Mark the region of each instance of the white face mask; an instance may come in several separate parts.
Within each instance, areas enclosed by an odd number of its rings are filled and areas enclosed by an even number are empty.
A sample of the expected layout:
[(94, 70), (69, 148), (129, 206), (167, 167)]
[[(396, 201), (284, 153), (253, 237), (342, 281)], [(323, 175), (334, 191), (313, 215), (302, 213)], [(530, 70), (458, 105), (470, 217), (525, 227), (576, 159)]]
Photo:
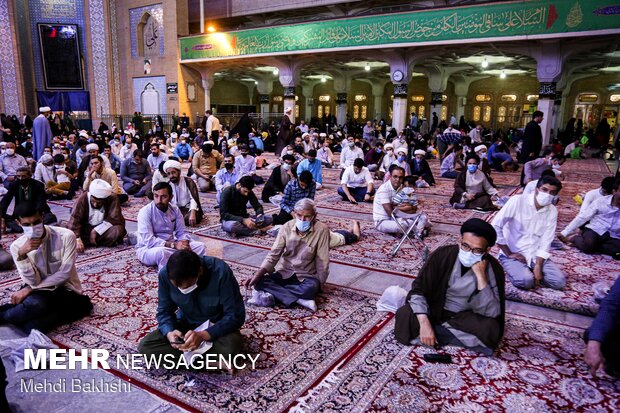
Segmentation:
[(539, 191), (536, 196), (536, 199), (539, 205), (543, 207), (547, 206), (553, 203), (555, 196), (551, 194)]
[(466, 267), (471, 267), (478, 262), (482, 260), (483, 256), (478, 256), (473, 253), (474, 252), (468, 251), (464, 251), (463, 249), (459, 249), (459, 251), (458, 258), (462, 265)]
[(181, 293), (186, 295), (191, 293), (193, 291), (198, 288), (197, 282), (189, 287), (185, 288), (178, 288)]
[(44, 231), (44, 227), (43, 223), (42, 223), (32, 226), (24, 226), (22, 227), (25, 235), (30, 238), (42, 238)]
[(11, 148), (7, 148), (9, 149), (6, 149), (6, 154), (10, 156), (14, 155), (15, 151), (15, 150)]
[(285, 162), (282, 166), (283, 169), (288, 171), (289, 170), (291, 169), (291, 165), (286, 163)]

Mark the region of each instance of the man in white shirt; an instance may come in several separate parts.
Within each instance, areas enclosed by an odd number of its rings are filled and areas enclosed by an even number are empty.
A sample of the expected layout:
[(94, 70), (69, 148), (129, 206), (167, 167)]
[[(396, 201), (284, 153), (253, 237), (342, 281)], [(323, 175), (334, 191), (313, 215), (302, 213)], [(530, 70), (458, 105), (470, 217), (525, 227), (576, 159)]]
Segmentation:
[(606, 177), (602, 180), (600, 188), (595, 189), (587, 192), (584, 197), (580, 210), (581, 212), (587, 209), (590, 204), (600, 198), (613, 194), (614, 188), (615, 179), (612, 175), (608, 177)]
[(308, 133), (309, 129), (308, 125), (306, 125), (304, 120), (300, 120), (299, 129), (302, 134), (307, 133)]
[(123, 146), (120, 150), (119, 154), (119, 158), (123, 161), (130, 159), (133, 155), (134, 151), (138, 149), (136, 144), (132, 142), (132, 137), (129, 135), (127, 135), (125, 140), (125, 144)]
[(374, 192), (373, 179), (367, 167), (365, 167), (363, 159), (358, 158), (354, 160), (353, 165), (345, 169), (341, 179), (341, 186), (338, 190), (338, 194), (342, 197), (344, 201), (348, 201), (354, 204), (364, 201), (365, 202), (371, 202)]
[(213, 115), (211, 110), (208, 110), (204, 113), (208, 116), (206, 124), (205, 132), (207, 137), (214, 142), (214, 146), (217, 147), (218, 145), (220, 128), (221, 126), (218, 118)]
[(321, 163), (321, 164), (327, 168), (331, 168), (333, 164), (333, 154), (329, 146), (329, 142), (326, 138), (322, 144), (322, 145), (317, 151), (317, 158)]
[(599, 252), (611, 256), (616, 259), (620, 259), (620, 179), (614, 183), (613, 194), (601, 197), (592, 202), (585, 208), (582, 207), (579, 213), (561, 233), (559, 239), (565, 243), (569, 243), (568, 236), (574, 231), (587, 223), (584, 229), (570, 241), (581, 251), (590, 254)]
[(200, 255), (204, 255), (206, 251), (206, 245), (196, 241), (192, 241), (191, 236), (185, 229), (183, 216), (177, 206), (171, 203), (173, 191), (169, 183), (161, 182), (153, 187), (154, 200), (139, 211), (138, 222), (136, 252), (139, 260), (147, 266), (158, 265), (159, 271), (165, 266), (170, 256), (177, 250), (191, 250)]
[(16, 206), (14, 213), (25, 233), (11, 244), (10, 251), (22, 282), (25, 286), (11, 295), (11, 303), (0, 307), (0, 324), (10, 323), (28, 332), (34, 328), (45, 333), (60, 325), (71, 323), (91, 313), (92, 305), (89, 298), (82, 294), (82, 288), (75, 265), (76, 257), (76, 238), (73, 232), (64, 228), (44, 225), (42, 215), (33, 202), (25, 201)]
[(148, 162), (152, 170), (154, 171), (158, 169), (160, 163), (168, 160), (168, 154), (161, 152), (159, 143), (153, 142), (150, 146), (150, 153), (147, 158), (147, 162)]
[(353, 137), (349, 136), (346, 141), (343, 141), (340, 159), (340, 168), (344, 170), (345, 169), (353, 165), (355, 159), (362, 159), (363, 161), (364, 155), (362, 149), (356, 146)]
[[(394, 167), (390, 175), (390, 179), (382, 184), (377, 191), (373, 203), (373, 220), (377, 230), (386, 233), (393, 234), (397, 234), (401, 231), (398, 224), (392, 217), (392, 212), (396, 212), (397, 217), (402, 223), (404, 227), (408, 228), (418, 216), (417, 211), (417, 207), (408, 203), (397, 204), (394, 199), (402, 184), (405, 176), (405, 170), (401, 167)], [(421, 235), (427, 222), (426, 217), (422, 214), (416, 226), (419, 234)]]
[(254, 157), (249, 154), (249, 148), (245, 144), (240, 146), (240, 153), (235, 159), (235, 163), (236, 167), (239, 172), (239, 177), (246, 176), (252, 176), (256, 175), (256, 161)]
[(566, 277), (558, 266), (549, 259), (550, 255), (549, 251), (555, 235), (558, 212), (552, 202), (558, 195), (562, 187), (561, 183), (557, 178), (550, 176), (544, 176), (539, 180), (535, 193), (531, 195), (518, 195), (511, 197), (504, 207), (499, 211), (491, 223), (498, 234), (497, 244), (501, 251), (499, 260), (514, 286), (523, 289), (531, 289), (539, 285), (555, 289), (562, 289), (566, 283)]
[(163, 164), (163, 169), (169, 179), (169, 183), (172, 189), (173, 196), (171, 202), (178, 207), (184, 218), (185, 225), (190, 226), (194, 226), (199, 225), (203, 217), (203, 211), (201, 205), (197, 186), (193, 179), (186, 176), (182, 176), (182, 168), (181, 163), (175, 160), (168, 160)]

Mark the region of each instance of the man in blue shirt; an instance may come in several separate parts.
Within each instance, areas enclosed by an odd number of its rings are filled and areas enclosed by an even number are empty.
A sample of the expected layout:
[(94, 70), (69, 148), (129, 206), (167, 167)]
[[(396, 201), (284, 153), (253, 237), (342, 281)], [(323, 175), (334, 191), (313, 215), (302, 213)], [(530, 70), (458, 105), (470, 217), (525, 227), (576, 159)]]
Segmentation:
[[(214, 344), (205, 354), (216, 354), (226, 356), (233, 356), (241, 353), (243, 346), (243, 338), (239, 331), (245, 320), (245, 307), (238, 283), (230, 267), (223, 261), (217, 258), (198, 255), (192, 251), (180, 250), (171, 255), (166, 266), (159, 271), (157, 316), (158, 328), (144, 337), (138, 345), (139, 352), (146, 355), (162, 355), (171, 354), (179, 357), (183, 352), (196, 350), (205, 340)], [(209, 320), (211, 325), (205, 329), (197, 329)]]
[(310, 171), (314, 180), (316, 184), (316, 189), (321, 189), (322, 185), (322, 165), (320, 161), (316, 159), (317, 155), (317, 152), (314, 148), (308, 151), (306, 159), (300, 162), (297, 168), (297, 175), (299, 176), (304, 170)]
[(596, 378), (596, 372), (603, 366), (606, 373), (616, 377), (620, 377), (620, 276), (618, 277), (607, 295), (601, 303), (598, 313), (589, 329), (585, 331), (584, 338), (587, 344), (585, 355), (585, 362), (590, 368), (591, 374)]
[(192, 149), (186, 138), (182, 138), (180, 142), (175, 147), (174, 152), (174, 156), (178, 158), (183, 161), (187, 161), (192, 162), (193, 153)]

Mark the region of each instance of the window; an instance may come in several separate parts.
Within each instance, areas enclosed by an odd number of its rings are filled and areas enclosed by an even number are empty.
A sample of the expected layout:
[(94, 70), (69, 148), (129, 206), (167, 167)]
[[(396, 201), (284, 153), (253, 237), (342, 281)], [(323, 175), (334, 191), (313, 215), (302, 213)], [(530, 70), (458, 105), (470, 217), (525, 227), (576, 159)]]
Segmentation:
[(517, 100), (517, 96), (513, 94), (508, 94), (510, 95), (502, 95), (501, 97), (501, 101), (504, 102), (514, 102)]
[(505, 122), (506, 112), (506, 107), (504, 106), (500, 106), (498, 109), (498, 122), (502, 123)]
[(441, 120), (447, 120), (448, 116), (448, 110), (447, 106), (442, 106), (441, 109)]
[(585, 94), (579, 94), (578, 99), (579, 103), (596, 103), (598, 100), (598, 95), (594, 94), (583, 93)]
[(299, 118), (298, 117), (300, 116), (299, 111), (299, 105), (295, 105), (295, 117)]
[(534, 102), (538, 100), (539, 96), (538, 94), (530, 94), (526, 95), (526, 100), (529, 102)]
[(415, 105), (411, 105), (409, 108), (409, 117), (411, 114), (412, 113), (416, 112), (416, 107)]
[(424, 105), (420, 105), (418, 108), (418, 112), (417, 114), (419, 118), (423, 118), (425, 114), (425, 107)]
[(416, 96), (411, 96), (411, 100), (414, 102), (423, 102), (425, 99), (425, 97), (421, 95), (414, 95)]
[(442, 102), (446, 102), (448, 98), (447, 99), (447, 95), (443, 94), (442, 95)]
[(475, 100), (478, 102), (490, 102), (491, 100), (491, 96), (487, 94), (480, 94), (475, 96)]
[(323, 105), (318, 105), (317, 108), (317, 114), (318, 118), (322, 118), (323, 116)]
[(367, 100), (367, 96), (365, 95), (355, 95), (354, 100), (357, 102), (362, 102)]
[(481, 107), (479, 106), (475, 106), (473, 109), (473, 120), (476, 122), (480, 121), (481, 113)]
[(330, 114), (330, 106), (326, 105), (324, 108), (324, 110), (325, 116), (329, 116)]
[(609, 100), (612, 102), (619, 102), (620, 100), (620, 94), (612, 94), (611, 96), (610, 94)]
[(389, 107), (388, 110), (388, 116), (391, 120), (393, 115), (393, 111), (392, 107)]
[(299, 96), (295, 96), (295, 101), (297, 102), (299, 100)]
[(485, 106), (484, 108), (483, 121), (486, 122), (490, 122), (491, 118), (491, 106)]
[(320, 96), (319, 97), (319, 101), (322, 102), (329, 102), (330, 100), (330, 95), (322, 95)]
[(362, 119), (366, 119), (367, 117), (367, 107), (366, 105), (362, 105), (361, 108), (361, 117)]
[(274, 102), (283, 102), (283, 96), (274, 96), (273, 99)]
[(353, 119), (359, 119), (359, 105), (354, 105), (353, 108)]

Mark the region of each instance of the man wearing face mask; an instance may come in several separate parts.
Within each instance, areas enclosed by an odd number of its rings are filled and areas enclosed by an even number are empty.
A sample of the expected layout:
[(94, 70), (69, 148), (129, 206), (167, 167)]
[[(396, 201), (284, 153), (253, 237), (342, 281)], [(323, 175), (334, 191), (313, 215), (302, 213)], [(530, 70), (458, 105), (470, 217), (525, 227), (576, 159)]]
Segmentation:
[[(237, 183), (224, 189), (221, 194), (220, 211), (220, 218), (223, 232), (224, 231), (235, 236), (250, 236), (254, 235), (260, 231), (264, 232), (268, 230), (272, 223), (272, 216), (263, 216), (263, 208), (253, 191), (255, 184), (251, 176), (242, 176)], [(248, 203), (252, 206), (256, 215), (252, 216), (248, 213), (247, 208)]]
[(314, 148), (307, 152), (307, 158), (299, 163), (297, 170), (297, 175), (300, 176), (303, 171), (309, 171), (313, 177), (317, 190), (322, 189), (322, 167), (321, 163), (317, 158), (317, 152)]
[(173, 160), (169, 160), (164, 163), (163, 169), (167, 176), (173, 191), (173, 194), (171, 202), (177, 206), (184, 218), (185, 225), (194, 227), (202, 222), (203, 212), (200, 202), (199, 193), (195, 182), (189, 177), (181, 175), (182, 171), (182, 167), (180, 162)]
[(68, 226), (76, 235), (76, 246), (78, 254), (84, 252), (85, 246), (101, 246), (112, 247), (122, 243), (126, 233), (125, 220), (122, 214), (118, 197), (113, 194), (111, 185), (100, 179), (96, 179), (91, 182), (88, 190), (79, 197), (72, 211)]
[(193, 170), (196, 176), (196, 182), (200, 192), (206, 192), (213, 188), (218, 164), (223, 162), (224, 158), (218, 151), (214, 149), (214, 141), (209, 140), (204, 143), (199, 151), (195, 155), (192, 161)]
[(284, 194), (280, 203), (280, 213), (273, 215), (273, 225), (281, 225), (293, 219), (292, 213), (295, 206), (298, 201), (305, 198), (314, 199), (317, 189), (316, 184), (313, 179), (312, 174), (308, 171), (302, 171), (298, 176), (298, 178), (290, 180), (284, 190)]
[(125, 143), (121, 149), (120, 150), (119, 156), (121, 160), (122, 161), (126, 161), (127, 159), (131, 159), (132, 156), (134, 152), (139, 148), (137, 146), (134, 142), (133, 144), (133, 140), (130, 136), (126, 136)]
[(550, 252), (551, 244), (555, 236), (558, 212), (553, 202), (560, 192), (562, 185), (558, 179), (552, 176), (544, 176), (538, 182), (535, 193), (531, 195), (520, 195), (512, 196), (494, 218), (492, 224), (497, 233), (497, 240), (500, 251), (499, 260), (515, 288), (530, 289), (540, 285), (555, 289), (562, 289), (566, 283), (566, 277), (558, 266), (550, 260)]
[[(182, 352), (195, 350), (205, 341), (212, 342), (213, 346), (204, 354), (212, 356), (216, 354), (226, 356), (234, 356), (242, 352), (244, 339), (239, 330), (245, 321), (245, 307), (236, 278), (228, 265), (218, 258), (198, 255), (190, 251), (176, 251), (170, 258), (167, 265), (159, 271), (157, 319), (158, 328), (143, 338), (138, 345), (138, 352), (147, 355), (165, 355), (170, 354), (180, 357)], [(210, 326), (201, 332), (195, 329), (210, 320)]]
[(330, 145), (330, 141), (326, 139), (321, 146), (317, 151), (317, 159), (321, 162), (322, 166), (327, 168), (331, 168), (334, 163), (333, 154), (329, 146)]
[(544, 150), (543, 157), (529, 161), (524, 166), (524, 184), (526, 184), (533, 180), (539, 179), (543, 171), (548, 170), (553, 170), (555, 165), (560, 165), (564, 163), (565, 159), (562, 155), (554, 154), (549, 148)]
[(237, 183), (240, 178), (239, 173), (235, 167), (235, 159), (232, 155), (228, 155), (224, 157), (224, 161), (221, 169), (217, 171), (215, 176), (216, 198), (217, 203), (219, 208), (221, 193), (224, 189)]
[(481, 219), (474, 218), (465, 222), (460, 229), (461, 237), (460, 245), (452, 245), (440, 247), (429, 256), (413, 284), (405, 305), (398, 310), (395, 317), (395, 336), (399, 342), (406, 345), (421, 344), (428, 346), (436, 346), (453, 345), (467, 348), (490, 356), (498, 346), (503, 335), (505, 319), (505, 284), (504, 271), (496, 259), (489, 255), (489, 250), (496, 242), (496, 233), (492, 226)]
[(23, 202), (15, 207), (14, 213), (24, 230), (24, 234), (11, 244), (10, 251), (22, 281), (26, 286), (11, 295), (11, 303), (0, 307), (0, 324), (10, 323), (27, 332), (36, 329), (45, 333), (60, 325), (71, 323), (89, 314), (93, 308), (89, 298), (82, 294), (82, 287), (75, 267), (76, 253), (76, 238), (73, 232), (64, 228), (44, 225), (44, 218), (35, 202)]
[(142, 208), (138, 215), (138, 222), (136, 252), (140, 261), (147, 266), (157, 265), (160, 270), (164, 267), (171, 255), (177, 250), (190, 250), (201, 256), (206, 252), (206, 247), (202, 242), (192, 241), (191, 235), (185, 229), (183, 216), (177, 206), (171, 202), (173, 194), (172, 186), (166, 182), (159, 182), (153, 189), (154, 200)]
[(411, 174), (422, 177), (429, 185), (435, 185), (435, 181), (430, 166), (425, 158), (426, 156), (426, 150), (419, 149), (414, 152), (414, 156), (409, 164), (410, 168)]
[(371, 173), (378, 175), (377, 173), (385, 154), (383, 150), (383, 142), (378, 142), (374, 148), (369, 150), (366, 154), (364, 159), (366, 165)]
[(16, 171), (21, 167), (27, 167), (28, 165), (24, 157), (15, 153), (15, 144), (9, 141), (6, 145), (6, 153), (0, 157), (0, 177), (5, 188), (8, 188), (10, 184), (16, 180)]
[(4, 231), (7, 228), (16, 233), (23, 233), (22, 229), (17, 223), (15, 215), (8, 215), (7, 210), (12, 201), (15, 200), (15, 208), (22, 203), (27, 202), (31, 202), (35, 204), (38, 210), (42, 212), (43, 223), (47, 225), (57, 222), (57, 218), (51, 211), (46, 201), (45, 187), (43, 183), (32, 178), (32, 174), (29, 167), (22, 167), (17, 170), (16, 175), (17, 179), (8, 187), (8, 191), (0, 203), (0, 214), (2, 218), (2, 222), (0, 226)]
[(321, 290), (329, 275), (329, 255), (330, 233), (329, 228), (324, 224), (316, 220), (316, 210), (314, 201), (305, 198), (300, 200), (295, 204), (294, 211), (295, 220), (291, 220), (282, 226), (279, 232), (270, 252), (255, 275), (245, 283), (247, 288), (254, 286), (252, 297), (247, 303), (262, 306), (273, 306), (276, 301), (288, 307), (296, 303), (315, 312), (317, 308), (314, 298)]
[(174, 151), (174, 156), (183, 161), (187, 161), (191, 163), (193, 156), (193, 151), (190, 145), (187, 141), (187, 137), (182, 136), (180, 142), (175, 146)]
[(467, 170), (458, 174), (455, 181), (454, 188), (454, 192), (449, 202), (456, 209), (478, 209), (486, 211), (497, 209), (493, 203), (493, 200), (497, 200), (498, 190), (491, 185), (486, 174), (479, 169), (480, 159), (476, 154), (471, 153), (467, 155), (466, 162)]
[(345, 169), (353, 165), (355, 159), (364, 159), (364, 154), (361, 148), (357, 147), (352, 136), (349, 136), (346, 141), (343, 141), (343, 146), (341, 151), (340, 162), (340, 167), (344, 173)]
[(394, 164), (404, 169), (406, 175), (411, 175), (410, 166), (408, 162), (407, 161), (407, 151), (406, 147), (399, 147), (396, 151), (397, 155), (397, 158)]
[(282, 164), (274, 168), (262, 191), (261, 198), (263, 202), (271, 202), (270, 199), (274, 196), (283, 193), (286, 186), (290, 180), (296, 177), (294, 166), (295, 162), (295, 157), (286, 153), (283, 157)]

